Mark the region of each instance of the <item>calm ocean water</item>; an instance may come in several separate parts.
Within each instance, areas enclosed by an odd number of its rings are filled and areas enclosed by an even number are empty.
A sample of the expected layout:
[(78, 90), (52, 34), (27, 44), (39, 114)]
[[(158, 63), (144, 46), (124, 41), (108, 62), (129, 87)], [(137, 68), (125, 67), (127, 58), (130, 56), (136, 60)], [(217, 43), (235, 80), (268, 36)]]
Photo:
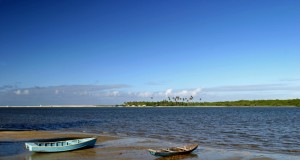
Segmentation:
[(11, 129), (57, 130), (83, 131), (87, 132), (117, 134), (132, 136), (155, 138), (176, 142), (191, 143), (198, 143), (205, 146), (220, 148), (250, 150), (289, 154), (300, 155), (300, 108), (241, 108), (237, 107), (229, 108), (194, 108), (189, 108), (0, 108), (0, 128)]

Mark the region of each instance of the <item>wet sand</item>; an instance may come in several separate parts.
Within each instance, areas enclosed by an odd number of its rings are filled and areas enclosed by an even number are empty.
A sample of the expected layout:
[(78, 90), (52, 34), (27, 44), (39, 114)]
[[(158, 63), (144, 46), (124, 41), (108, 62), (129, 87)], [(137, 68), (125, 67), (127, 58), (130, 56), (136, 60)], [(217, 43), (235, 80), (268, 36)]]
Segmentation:
[[(84, 133), (65, 132), (53, 131), (0, 131), (0, 159), (10, 159), (15, 160), (19, 159), (40, 160), (48, 160), (52, 159), (61, 160), (69, 159), (76, 160), (88, 159), (95, 160), (164, 160), (229, 160), (255, 160), (292, 159), (299, 158), (294, 156), (290, 156), (273, 154), (253, 153), (253, 152), (216, 149), (201, 146), (191, 154), (160, 158), (150, 155), (147, 150), (149, 148), (153, 148), (155, 149), (173, 146), (182, 145), (160, 140), (148, 138), (122, 137), (107, 135)], [(95, 147), (86, 149), (70, 151), (71, 152), (49, 153), (33, 153), (25, 149), (24, 144), (26, 142), (41, 141), (52, 141), (76, 138), (92, 137), (94, 136), (98, 136)]]

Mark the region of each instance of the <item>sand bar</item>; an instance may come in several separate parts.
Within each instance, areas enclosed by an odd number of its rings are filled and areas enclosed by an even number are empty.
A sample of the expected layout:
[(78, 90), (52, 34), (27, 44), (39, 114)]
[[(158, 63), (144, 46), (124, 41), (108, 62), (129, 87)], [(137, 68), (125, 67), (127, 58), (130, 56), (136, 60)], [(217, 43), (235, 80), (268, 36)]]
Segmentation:
[[(291, 156), (276, 154), (255, 153), (246, 151), (237, 151), (221, 149), (216, 149), (200, 146), (193, 154), (161, 158), (155, 157), (149, 154), (147, 150), (149, 148), (161, 148), (173, 146), (182, 145), (150, 138), (125, 137), (121, 137), (106, 135), (74, 132), (50, 131), (0, 131), (0, 159), (26, 159), (33, 160), (37, 159), (42, 160), (48, 160), (52, 159), (63, 160), (63, 159), (82, 160), (88, 159), (95, 160), (168, 160), (209, 160), (245, 160), (243, 159), (252, 160), (294, 159), (298, 156)], [(30, 142), (42, 140), (47, 140), (51, 141), (76, 138), (89, 137), (93, 136), (98, 136), (98, 138), (95, 147), (81, 150), (76, 150), (68, 152), (52, 153), (33, 153), (26, 150), (24, 146), (24, 142)]]

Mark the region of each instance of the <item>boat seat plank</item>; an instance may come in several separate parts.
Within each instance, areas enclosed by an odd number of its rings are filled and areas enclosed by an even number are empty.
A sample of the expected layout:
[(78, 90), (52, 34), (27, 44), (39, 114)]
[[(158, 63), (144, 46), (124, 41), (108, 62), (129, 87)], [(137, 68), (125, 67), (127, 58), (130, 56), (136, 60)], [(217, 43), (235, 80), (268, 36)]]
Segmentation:
[(188, 151), (190, 149), (180, 147), (176, 147), (179, 149), (184, 151)]

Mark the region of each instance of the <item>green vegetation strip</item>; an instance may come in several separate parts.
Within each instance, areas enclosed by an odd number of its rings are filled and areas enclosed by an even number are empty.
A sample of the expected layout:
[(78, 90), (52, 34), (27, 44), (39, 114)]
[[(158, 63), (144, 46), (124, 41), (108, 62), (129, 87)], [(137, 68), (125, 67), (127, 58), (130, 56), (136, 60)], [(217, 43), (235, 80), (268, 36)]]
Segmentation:
[(170, 101), (164, 100), (155, 102), (153, 101), (138, 101), (126, 102), (122, 105), (127, 106), (295, 106), (300, 107), (300, 99), (295, 99), (281, 100), (275, 99), (277, 100), (247, 100), (231, 101), (211, 102), (194, 102), (174, 101)]

